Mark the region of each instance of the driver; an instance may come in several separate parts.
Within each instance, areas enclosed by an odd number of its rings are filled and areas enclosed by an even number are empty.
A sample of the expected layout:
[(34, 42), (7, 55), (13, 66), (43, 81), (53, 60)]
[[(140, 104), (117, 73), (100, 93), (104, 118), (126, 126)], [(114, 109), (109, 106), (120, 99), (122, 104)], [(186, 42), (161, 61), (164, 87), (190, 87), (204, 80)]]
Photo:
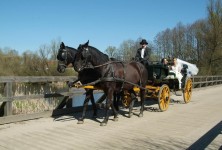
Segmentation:
[(149, 51), (148, 46), (147, 48), (148, 43), (145, 39), (141, 39), (143, 40), (140, 42), (141, 47), (137, 50), (135, 58), (135, 60), (140, 62), (146, 66), (147, 67), (149, 63), (148, 61), (149, 55)]

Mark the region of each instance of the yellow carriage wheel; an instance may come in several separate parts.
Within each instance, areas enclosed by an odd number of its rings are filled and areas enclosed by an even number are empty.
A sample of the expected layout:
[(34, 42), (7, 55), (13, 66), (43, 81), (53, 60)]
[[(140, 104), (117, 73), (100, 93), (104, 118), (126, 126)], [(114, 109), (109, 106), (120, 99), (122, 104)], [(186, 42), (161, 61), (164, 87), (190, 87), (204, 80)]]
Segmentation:
[(126, 91), (124, 91), (124, 94), (122, 98), (122, 103), (125, 108), (129, 108), (131, 101), (132, 101), (130, 93), (129, 93)]
[(159, 92), (158, 97), (158, 101), (159, 109), (162, 111), (166, 111), (168, 109), (170, 100), (170, 90), (168, 86), (168, 85), (165, 84), (161, 86)]
[(183, 91), (183, 95), (184, 101), (185, 103), (189, 103), (191, 99), (192, 91), (192, 82), (191, 78), (187, 78), (185, 82), (185, 85)]

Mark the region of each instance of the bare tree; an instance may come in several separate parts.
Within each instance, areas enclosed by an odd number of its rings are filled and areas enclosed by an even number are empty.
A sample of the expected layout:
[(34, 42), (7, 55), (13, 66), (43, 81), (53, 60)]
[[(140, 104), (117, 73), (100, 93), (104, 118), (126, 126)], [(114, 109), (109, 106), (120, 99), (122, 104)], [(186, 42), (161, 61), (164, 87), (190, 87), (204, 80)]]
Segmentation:
[(208, 50), (206, 54), (205, 52), (205, 56), (207, 59), (206, 65), (208, 65), (208, 74), (212, 74), (213, 75), (218, 73), (219, 68), (221, 69), (220, 65), (217, 65), (222, 63), (222, 57), (221, 53), (222, 47), (222, 4), (220, 0), (215, 0), (217, 1), (211, 0), (210, 1), (210, 3), (207, 8), (208, 14), (208, 30), (206, 36), (206, 45)]
[(57, 56), (61, 41), (62, 40), (58, 39), (56, 40), (52, 40), (49, 49), (50, 47), (51, 54), (51, 58), (49, 59), (53, 60), (57, 60)]
[(132, 40), (126, 40), (125, 42), (124, 40), (120, 46), (119, 51), (123, 52), (122, 53), (123, 59), (124, 61), (128, 61), (132, 59), (135, 55), (134, 51), (135, 53), (135, 42)]
[(118, 54), (117, 56), (118, 51), (116, 47), (114, 46), (108, 46), (108, 47), (105, 51), (108, 55), (108, 56), (113, 58), (117, 58)]

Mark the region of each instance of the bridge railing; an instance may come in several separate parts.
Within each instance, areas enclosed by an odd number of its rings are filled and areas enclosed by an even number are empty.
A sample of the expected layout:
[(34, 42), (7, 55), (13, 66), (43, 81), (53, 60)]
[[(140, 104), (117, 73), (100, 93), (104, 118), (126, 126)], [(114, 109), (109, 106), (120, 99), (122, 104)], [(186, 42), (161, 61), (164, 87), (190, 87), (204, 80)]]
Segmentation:
[(193, 87), (195, 88), (199, 88), (203, 87), (216, 85), (221, 84), (222, 84), (222, 76), (193, 76), (192, 79), (193, 83)]
[[(60, 91), (58, 90), (41, 90), (41, 92), (37, 92), (35, 91), (30, 93), (30, 89), (26, 90), (21, 94), (16, 94), (15, 91), (15, 84), (24, 84), (22, 85), (26, 87), (32, 84), (33, 86), (42, 85), (49, 85), (55, 82), (55, 83), (59, 82), (64, 83), (68, 81), (73, 81), (77, 79), (77, 77), (67, 76), (11, 76), (7, 77), (0, 77), (1, 92), (0, 101), (0, 124), (1, 124), (23, 120), (27, 120), (46, 116), (50, 116), (53, 114), (57, 114), (62, 113), (60, 114), (64, 113), (56, 110), (62, 110), (61, 107), (65, 107), (68, 109), (65, 111), (69, 112), (68, 110), (71, 106), (71, 101), (70, 97), (74, 95), (67, 96), (69, 95), (64, 96), (63, 94), (55, 94), (51, 96), (57, 98), (62, 97), (63, 97), (63, 100), (59, 102), (58, 106), (52, 111), (46, 111), (38, 113), (17, 115), (14, 115), (13, 110), (13, 102), (17, 101), (19, 102), (30, 101), (34, 99), (44, 99), (48, 97), (44, 97), (46, 93), (51, 93), (55, 92), (60, 93)], [(67, 103), (63, 104), (65, 100)], [(34, 107), (36, 106), (31, 106)]]
[[(3, 87), (4, 92), (0, 98), (0, 124), (2, 124), (24, 120), (26, 120), (48, 116), (53, 116), (57, 115), (70, 113), (73, 112), (78, 111), (82, 108), (78, 108), (74, 106), (72, 106), (72, 98), (75, 94), (79, 94), (85, 92), (81, 89), (82, 90), (71, 91), (67, 90), (64, 92), (49, 91), (48, 95), (44, 92), (45, 93), (33, 94), (17, 95), (13, 94), (13, 84), (18, 83), (23, 83), (27, 84), (32, 83), (39, 83), (43, 84), (55, 82), (63, 82), (72, 81), (76, 80), (76, 77), (66, 76), (29, 76), (23, 77), (15, 76), (13, 77), (0, 77), (0, 84), (3, 84), (4, 89)], [(22, 101), (26, 100), (30, 101), (33, 99), (40, 99), (38, 98), (44, 99), (53, 98), (51, 97), (56, 98), (62, 97), (64, 99), (60, 100), (56, 107), (52, 110), (42, 112), (38, 113), (26, 114), (13, 114), (13, 112), (12, 105), (13, 101)], [(194, 76), (193, 78), (192, 76), (193, 84), (193, 88), (199, 88), (208, 86), (212, 86), (220, 84), (222, 84), (222, 76)], [(105, 97), (101, 97), (102, 100)]]

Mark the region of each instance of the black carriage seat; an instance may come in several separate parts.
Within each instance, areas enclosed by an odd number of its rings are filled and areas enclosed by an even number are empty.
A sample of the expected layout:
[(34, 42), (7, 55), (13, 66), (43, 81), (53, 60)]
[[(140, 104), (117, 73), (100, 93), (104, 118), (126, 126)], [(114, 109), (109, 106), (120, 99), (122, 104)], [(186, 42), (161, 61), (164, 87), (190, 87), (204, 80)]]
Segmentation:
[(148, 80), (149, 80), (153, 81), (157, 79), (157, 80), (161, 80), (167, 77), (169, 73), (169, 71), (168, 67), (162, 64), (156, 63), (158, 64), (152, 64), (147, 67), (148, 73)]
[(175, 79), (176, 77), (176, 76), (175, 72), (171, 71), (169, 71), (168, 76), (167, 75), (165, 79)]

